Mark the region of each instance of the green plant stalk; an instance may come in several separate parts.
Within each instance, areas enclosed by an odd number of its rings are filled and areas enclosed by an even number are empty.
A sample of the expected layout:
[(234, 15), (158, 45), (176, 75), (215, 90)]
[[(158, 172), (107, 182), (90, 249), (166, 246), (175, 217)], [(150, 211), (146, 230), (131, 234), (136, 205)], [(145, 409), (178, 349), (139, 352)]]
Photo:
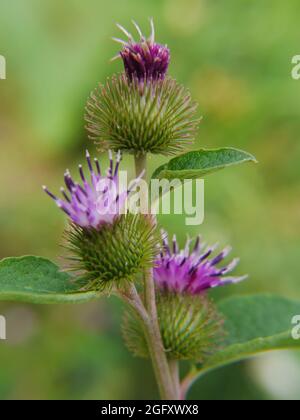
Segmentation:
[(176, 395), (176, 400), (179, 400), (184, 399), (186, 398), (182, 398), (181, 389), (180, 378), (179, 361), (177, 360), (169, 360), (169, 365), (171, 376), (173, 383)]
[(152, 362), (156, 379), (158, 384), (161, 399), (168, 400), (174, 400), (178, 399), (172, 382), (172, 378), (170, 374), (169, 368), (162, 342), (159, 329), (158, 328), (159, 336), (157, 336), (157, 330), (150, 315), (146, 309), (133, 283), (132, 285), (126, 287), (123, 291), (119, 290), (117, 294), (124, 301), (133, 309), (140, 320), (148, 347), (149, 352)]
[[(177, 399), (177, 395), (171, 375), (165, 350), (163, 344), (158, 320), (156, 303), (155, 288), (153, 277), (153, 269), (151, 268), (144, 273), (144, 297), (146, 310), (149, 316), (148, 321), (144, 323), (147, 342), (153, 366), (154, 371), (162, 399), (168, 399), (173, 400)], [(147, 158), (145, 154), (134, 157), (137, 177), (144, 171), (144, 178), (146, 178)], [(144, 200), (142, 196), (140, 200)]]
[(199, 373), (196, 368), (193, 368), (186, 376), (182, 381), (180, 385), (180, 389), (179, 390), (180, 394), (180, 398), (181, 400), (185, 400), (189, 391), (193, 384), (197, 379), (197, 378), (199, 375)]
[(147, 155), (145, 154), (140, 154), (139, 156), (135, 156), (135, 167), (136, 175), (137, 177), (141, 175), (142, 172), (144, 172), (143, 177), (143, 179), (146, 179), (147, 171)]

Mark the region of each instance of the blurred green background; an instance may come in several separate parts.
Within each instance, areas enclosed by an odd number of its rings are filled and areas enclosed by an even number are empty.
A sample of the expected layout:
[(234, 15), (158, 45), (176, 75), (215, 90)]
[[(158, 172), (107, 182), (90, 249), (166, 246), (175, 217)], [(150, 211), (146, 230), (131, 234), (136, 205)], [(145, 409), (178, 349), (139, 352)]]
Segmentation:
[[(291, 57), (300, 53), (299, 38), (300, 2), (296, 0), (243, 1), (239, 0), (84, 0), (0, 0), (0, 53), (7, 59), (7, 81), (0, 80), (0, 187), (0, 257), (29, 254), (42, 255), (58, 261), (61, 253), (59, 246), (66, 219), (42, 192), (41, 185), (45, 184), (58, 191), (65, 168), (75, 168), (83, 159), (86, 146), (94, 153), (96, 148), (88, 141), (84, 128), (83, 114), (86, 98), (97, 83), (122, 68), (120, 62), (109, 62), (119, 49), (109, 37), (119, 35), (114, 22), (130, 27), (132, 17), (148, 32), (148, 17), (154, 16), (158, 41), (168, 44), (172, 52), (171, 74), (188, 87), (200, 105), (200, 114), (204, 117), (196, 145), (209, 147), (230, 146), (244, 149), (256, 155), (260, 163), (218, 173), (206, 179), (206, 222), (198, 228), (186, 228), (183, 218), (173, 216), (161, 218), (161, 223), (172, 232), (176, 231), (183, 243), (187, 232), (193, 235), (201, 232), (208, 241), (233, 244), (235, 254), (241, 257), (240, 273), (250, 273), (250, 279), (243, 284), (214, 292), (215, 300), (233, 294), (269, 292), (300, 299), (299, 260), (300, 238), (300, 141), (300, 83), (291, 78)], [(7, 317), (8, 340), (0, 343), (0, 399), (147, 399), (158, 397), (151, 370), (147, 363), (131, 357), (123, 345), (120, 336), (122, 309), (118, 302), (112, 299), (79, 306), (36, 306), (0, 303), (0, 313)], [(273, 354), (214, 372), (197, 383), (189, 396), (196, 399), (300, 399), (300, 358), (298, 353), (283, 352)], [(163, 162), (163, 158), (155, 156), (150, 159), (152, 168)], [(126, 163), (132, 171), (132, 161), (129, 157)]]

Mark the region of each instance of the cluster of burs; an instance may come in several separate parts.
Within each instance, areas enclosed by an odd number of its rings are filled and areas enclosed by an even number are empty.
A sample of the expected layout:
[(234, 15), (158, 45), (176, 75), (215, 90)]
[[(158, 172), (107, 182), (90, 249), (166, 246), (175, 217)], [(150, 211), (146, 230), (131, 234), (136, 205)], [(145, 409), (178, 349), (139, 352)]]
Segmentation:
[[(89, 97), (86, 108), (86, 127), (90, 137), (100, 151), (108, 150), (110, 154), (110, 164), (107, 172), (103, 173), (97, 158), (93, 161), (88, 152), (86, 156), (89, 174), (85, 174), (81, 164), (79, 170), (82, 184), (76, 183), (69, 172), (65, 173), (66, 190), (62, 189), (62, 199), (58, 198), (45, 188), (46, 192), (55, 200), (57, 205), (67, 214), (71, 222), (66, 234), (66, 246), (69, 252), (70, 269), (74, 271), (84, 290), (91, 290), (106, 294), (115, 294), (129, 302), (134, 310), (129, 310), (124, 317), (123, 334), (128, 347), (134, 354), (143, 357), (151, 356), (143, 322), (147, 324), (148, 313), (143, 317), (144, 298), (149, 282), (153, 283), (161, 338), (168, 358), (174, 360), (194, 360), (201, 361), (217, 347), (222, 337), (222, 322), (206, 293), (208, 289), (240, 281), (244, 278), (226, 276), (237, 266), (237, 258), (225, 267), (218, 267), (231, 250), (227, 248), (213, 257), (215, 247), (207, 247), (199, 236), (193, 244), (189, 239), (184, 249), (180, 249), (175, 236), (170, 241), (166, 232), (161, 232), (155, 217), (145, 214), (123, 214), (119, 212), (130, 192), (126, 191), (116, 196), (110, 187), (118, 185), (121, 156), (128, 153), (134, 156), (136, 169), (135, 185), (146, 173), (147, 154), (175, 155), (184, 152), (194, 140), (199, 123), (197, 116), (197, 104), (193, 101), (189, 92), (168, 75), (170, 52), (167, 46), (156, 43), (153, 24), (151, 20), (151, 35), (147, 39), (142, 33), (138, 25), (134, 23), (138, 36), (137, 42), (129, 32), (119, 25), (128, 40), (114, 39), (123, 46), (117, 57), (123, 60), (125, 71), (108, 79), (105, 84), (99, 84)], [(99, 213), (99, 207), (108, 209), (103, 213)], [(117, 153), (116, 163), (112, 156)], [(100, 180), (104, 187), (99, 188)]]

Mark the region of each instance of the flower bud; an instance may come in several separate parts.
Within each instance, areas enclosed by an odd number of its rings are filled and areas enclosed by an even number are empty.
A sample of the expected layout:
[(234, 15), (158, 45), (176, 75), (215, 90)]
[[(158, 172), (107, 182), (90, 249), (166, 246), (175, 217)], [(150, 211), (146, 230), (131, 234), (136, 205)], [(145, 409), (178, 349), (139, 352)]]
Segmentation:
[[(224, 334), (222, 330), (222, 322), (212, 302), (204, 296), (193, 296), (185, 294), (179, 294), (164, 292), (157, 293), (157, 306), (158, 316), (163, 343), (168, 359), (177, 360), (189, 360), (201, 363), (210, 355), (218, 349)], [(123, 323), (123, 335), (127, 346), (130, 351), (137, 356), (142, 357), (148, 357), (148, 352), (146, 343), (142, 329), (138, 320), (132, 312), (126, 312)]]
[[(72, 226), (65, 234), (66, 242), (66, 247), (69, 251), (70, 270), (76, 271), (80, 281), (86, 289), (106, 291), (123, 286), (124, 282), (132, 281), (145, 269), (153, 265), (156, 254), (156, 249), (159, 239), (154, 222), (150, 216), (126, 214), (126, 201), (131, 190), (119, 191), (119, 167), (122, 156), (118, 153), (115, 164), (111, 152), (109, 168), (106, 173), (102, 173), (98, 159), (92, 161), (88, 151), (86, 155), (89, 177), (85, 173), (83, 167), (79, 165), (79, 172), (82, 183), (77, 183), (68, 170), (65, 175), (66, 190), (61, 188), (62, 198), (56, 196), (45, 187), (45, 191), (55, 202), (58, 207), (66, 213)], [(132, 182), (132, 188), (141, 180), (138, 178)]]
[(136, 76), (130, 82), (125, 74), (112, 77), (105, 85), (99, 85), (92, 93), (87, 103), (86, 110), (86, 127), (90, 138), (98, 145), (100, 150), (112, 149), (137, 154), (145, 153), (162, 154), (174, 154), (183, 150), (193, 141), (198, 127), (199, 121), (195, 116), (197, 104), (192, 101), (190, 93), (182, 86), (169, 77), (154, 83), (146, 78), (141, 81)]
[[(227, 248), (213, 256), (216, 247), (206, 247), (199, 236), (196, 240), (194, 245), (191, 249), (191, 240), (187, 241), (184, 249), (180, 250), (175, 236), (170, 244), (166, 233), (162, 232), (162, 246), (156, 259), (153, 272), (157, 298), (157, 309), (160, 329), (165, 350), (169, 359), (182, 360), (190, 360), (202, 363), (206, 357), (217, 350), (224, 335), (221, 319), (213, 304), (207, 297), (207, 291), (213, 288), (238, 283), (244, 280), (247, 276), (232, 277), (228, 276), (236, 267), (240, 260), (236, 259), (226, 265), (219, 266), (230, 252), (231, 248)], [(131, 313), (127, 313), (124, 320), (123, 334), (128, 348), (135, 354), (142, 357), (148, 357), (146, 342), (138, 319)]]
[(167, 46), (159, 44), (155, 42), (155, 33), (153, 19), (150, 20), (151, 26), (151, 34), (148, 39), (142, 34), (141, 30), (137, 24), (133, 22), (136, 29), (139, 35), (140, 40), (136, 42), (133, 36), (124, 28), (120, 25), (117, 25), (119, 29), (123, 32), (128, 39), (128, 42), (118, 38), (112, 38), (122, 45), (122, 49), (116, 58), (122, 57), (126, 74), (129, 80), (136, 78), (141, 81), (147, 79), (152, 81), (163, 80), (166, 76), (170, 60), (170, 51)]
[(115, 288), (122, 288), (127, 282), (133, 282), (146, 269), (152, 266), (155, 256), (155, 250), (157, 237), (155, 225), (151, 219), (142, 215), (137, 215), (127, 214), (115, 219), (113, 223), (102, 225), (100, 229), (90, 228), (86, 229), (74, 224), (71, 227), (65, 234), (66, 242), (66, 248), (69, 254), (67, 258), (70, 262), (70, 270), (78, 273), (80, 282), (83, 284), (85, 290), (101, 291), (108, 292)]

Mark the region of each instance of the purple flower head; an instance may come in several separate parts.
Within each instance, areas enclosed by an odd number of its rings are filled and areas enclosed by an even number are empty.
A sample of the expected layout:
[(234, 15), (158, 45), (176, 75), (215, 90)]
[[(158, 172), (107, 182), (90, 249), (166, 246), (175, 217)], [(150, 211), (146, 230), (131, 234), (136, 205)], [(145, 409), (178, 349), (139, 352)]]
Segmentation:
[(133, 21), (133, 23), (140, 37), (139, 42), (136, 42), (131, 34), (124, 28), (118, 24), (118, 28), (128, 37), (128, 42), (118, 38), (112, 38), (116, 41), (122, 44), (123, 48), (116, 58), (121, 57), (124, 63), (125, 70), (128, 77), (131, 81), (135, 76), (138, 80), (143, 81), (147, 79), (155, 81), (164, 79), (166, 75), (170, 61), (170, 50), (165, 46), (155, 43), (155, 33), (153, 19), (150, 20), (151, 26), (151, 33), (150, 38), (146, 39), (138, 25)]
[(82, 183), (75, 183), (68, 169), (64, 176), (66, 190), (61, 187), (62, 199), (57, 197), (53, 194), (44, 186), (43, 188), (48, 195), (56, 202), (57, 206), (67, 214), (73, 223), (83, 228), (99, 228), (104, 224), (112, 224), (116, 218), (123, 210), (128, 196), (131, 191), (136, 185), (139, 179), (134, 182), (130, 190), (119, 192), (119, 167), (121, 159), (121, 154), (117, 153), (116, 164), (114, 164), (112, 153), (109, 151), (110, 161), (110, 165), (106, 175), (102, 175), (98, 159), (95, 158), (93, 164), (89, 153), (87, 150), (86, 158), (90, 174), (89, 179), (86, 178), (82, 165), (79, 165), (79, 171)]
[(226, 276), (231, 273), (238, 264), (239, 259), (235, 259), (227, 265), (222, 267), (217, 267), (221, 262), (231, 251), (230, 247), (225, 248), (222, 252), (213, 257), (209, 258), (216, 248), (216, 246), (208, 247), (204, 249), (205, 245), (201, 241), (200, 237), (197, 237), (194, 247), (191, 252), (190, 247), (191, 240), (187, 241), (186, 246), (184, 250), (179, 250), (175, 235), (171, 246), (169, 245), (167, 236), (163, 232), (163, 247), (156, 261), (154, 272), (154, 278), (158, 287), (164, 290), (181, 294), (186, 293), (192, 295), (201, 294), (209, 289), (230, 284), (237, 283), (248, 277), (247, 276), (239, 277)]

